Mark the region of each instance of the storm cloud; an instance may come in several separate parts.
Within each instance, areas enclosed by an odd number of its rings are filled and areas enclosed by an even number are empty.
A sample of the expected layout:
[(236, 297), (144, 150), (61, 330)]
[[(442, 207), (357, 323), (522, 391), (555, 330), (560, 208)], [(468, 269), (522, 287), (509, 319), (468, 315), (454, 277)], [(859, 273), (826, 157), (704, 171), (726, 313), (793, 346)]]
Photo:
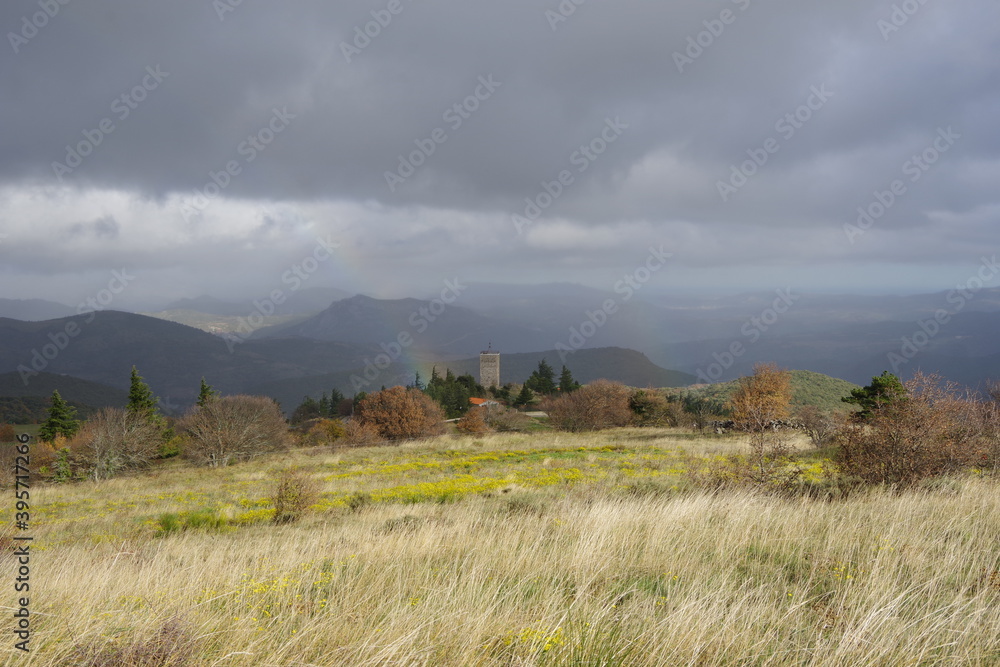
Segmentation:
[(573, 281), (604, 288), (644, 259), (651, 244), (671, 250), (672, 265), (656, 277), (657, 289), (741, 289), (793, 285), (802, 289), (937, 288), (961, 278), (997, 248), (1000, 231), (1000, 5), (990, 0), (819, 3), (752, 0), (662, 3), (649, 0), (474, 1), (418, 0), (265, 3), (261, 0), (130, 1), (20, 0), (0, 7), (0, 83), (0, 263), (5, 296), (73, 300), (123, 266), (136, 271), (134, 298), (153, 300), (209, 293), (252, 296), (310, 251), (317, 238), (335, 237), (343, 254), (323, 267), (315, 281), (377, 295), (421, 295), (455, 274), (469, 280), (532, 282)]

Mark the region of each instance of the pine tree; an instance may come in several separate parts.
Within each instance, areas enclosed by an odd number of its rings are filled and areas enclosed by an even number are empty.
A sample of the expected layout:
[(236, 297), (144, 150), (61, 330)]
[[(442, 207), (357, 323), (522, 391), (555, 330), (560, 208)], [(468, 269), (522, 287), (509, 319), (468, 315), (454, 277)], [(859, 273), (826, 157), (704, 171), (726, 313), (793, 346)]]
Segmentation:
[(539, 363), (537, 368), (531, 375), (525, 384), (530, 389), (536, 393), (542, 395), (548, 395), (554, 393), (556, 389), (554, 370), (543, 357)]
[(511, 401), (511, 395), (512, 385), (509, 383), (501, 387), (492, 386), (489, 390), (490, 394), (499, 401), (507, 403)]
[(569, 369), (563, 364), (559, 384), (559, 390), (564, 394), (570, 393), (580, 388), (582, 386), (573, 377)]
[(158, 409), (158, 400), (138, 372), (134, 365), (131, 372), (129, 398), (126, 410), (131, 413), (143, 416), (151, 424), (158, 428), (165, 439), (172, 436), (171, 430), (167, 428), (167, 421), (160, 413)]
[(335, 388), (332, 388), (330, 395), (330, 407), (328, 415), (331, 418), (337, 418), (341, 416), (340, 411), (341, 405), (344, 401), (345, 397), (342, 392)]
[(138, 373), (137, 368), (133, 366), (131, 372), (129, 396), (127, 407), (128, 412), (150, 416), (156, 415), (157, 410), (157, 400), (149, 387)]
[(294, 411), (290, 420), (292, 424), (299, 424), (303, 422), (321, 417), (319, 402), (309, 396), (305, 396), (302, 402)]
[(908, 392), (898, 377), (888, 371), (884, 371), (881, 376), (873, 376), (871, 384), (865, 387), (851, 390), (850, 396), (841, 398), (842, 402), (857, 405), (861, 408), (855, 418), (859, 421), (867, 421), (872, 417), (875, 410), (896, 401), (905, 400)]
[(326, 393), (324, 392), (321, 397), (318, 406), (319, 415), (324, 418), (329, 416), (331, 404), (330, 400)]
[(534, 395), (531, 389), (525, 384), (512, 404), (517, 407), (526, 406), (532, 402), (534, 398)]
[(208, 385), (204, 377), (201, 380), (201, 384), (198, 398), (196, 403), (198, 407), (203, 407), (218, 394), (214, 390), (210, 385)]
[(41, 441), (52, 442), (59, 434), (69, 439), (79, 430), (80, 424), (75, 418), (76, 410), (69, 405), (61, 396), (56, 389), (51, 396), (51, 405), (48, 411), (48, 416), (39, 429), (38, 436)]

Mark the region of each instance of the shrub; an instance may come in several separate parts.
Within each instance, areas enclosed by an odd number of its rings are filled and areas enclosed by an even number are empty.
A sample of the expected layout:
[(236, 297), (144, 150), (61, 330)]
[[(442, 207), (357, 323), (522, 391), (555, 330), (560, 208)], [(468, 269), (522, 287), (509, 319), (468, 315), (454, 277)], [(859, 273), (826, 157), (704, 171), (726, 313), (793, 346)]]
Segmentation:
[(630, 389), (622, 384), (605, 380), (598, 380), (570, 394), (549, 401), (542, 407), (549, 414), (550, 422), (557, 429), (574, 432), (596, 430), (630, 425), (634, 419), (634, 414), (629, 405), (632, 393)]
[(321, 419), (316, 421), (309, 431), (309, 435), (322, 444), (334, 444), (339, 440), (346, 436), (346, 430), (343, 422), (339, 419)]
[(176, 457), (182, 453), (187, 441), (184, 436), (175, 434), (169, 437), (169, 439), (162, 441), (158, 448), (158, 458), (165, 459)]
[(363, 492), (355, 492), (346, 498), (346, 504), (351, 512), (357, 512), (369, 506), (372, 502), (370, 494)]
[(484, 414), (485, 408), (474, 407), (467, 412), (456, 424), (456, 428), (460, 433), (468, 435), (482, 435), (487, 433), (491, 430), (486, 422)]
[(523, 413), (504, 406), (496, 405), (492, 405), (481, 409), (484, 413), (484, 418), (488, 427), (497, 432), (513, 432), (526, 430), (532, 424), (531, 419)]
[[(51, 444), (39, 441), (31, 445), (31, 474), (33, 479), (45, 479), (51, 477), (53, 468), (57, 458), (57, 452)], [(65, 448), (66, 444), (65, 438), (60, 437), (57, 440), (61, 447)], [(11, 466), (13, 466), (13, 457), (11, 460)]]
[(381, 437), (377, 427), (373, 424), (362, 423), (353, 419), (345, 424), (345, 436), (343, 440), (348, 446), (357, 447), (364, 447), (377, 446), (382, 444), (386, 441)]
[(419, 438), (442, 434), (444, 413), (434, 400), (418, 389), (397, 386), (368, 395), (360, 401), (354, 418), (360, 423), (374, 426), (381, 438), (391, 441)]
[(287, 469), (279, 473), (271, 499), (275, 509), (273, 520), (276, 525), (297, 522), (319, 498), (319, 486), (315, 479), (303, 470)]
[(803, 407), (798, 411), (797, 418), (806, 434), (809, 436), (810, 440), (815, 447), (821, 447), (830, 444), (836, 433), (839, 421), (844, 417), (819, 410), (816, 406), (808, 405)]
[(991, 401), (987, 401), (979, 405), (979, 420), (982, 426), (982, 459), (979, 465), (994, 474), (1000, 472), (1000, 399), (995, 399)]
[(165, 536), (177, 532), (192, 530), (203, 530), (209, 532), (223, 532), (229, 529), (229, 521), (227, 517), (214, 509), (208, 508), (204, 508), (191, 512), (180, 513), (166, 512), (160, 514), (157, 521), (158, 527), (157, 536)]
[(873, 407), (867, 422), (846, 424), (838, 433), (840, 460), (845, 472), (866, 483), (905, 487), (911, 486), (929, 477), (948, 474), (982, 461), (985, 438), (981, 405), (963, 396), (956, 384), (943, 382), (939, 376), (918, 373), (905, 384), (906, 395), (890, 402)]
[[(83, 474), (94, 480), (107, 479), (122, 473), (147, 467), (157, 455), (162, 442), (161, 431), (141, 415), (118, 408), (104, 408), (94, 416), (68, 444), (73, 458), (81, 467)], [(56, 476), (66, 478), (68, 471), (65, 467), (70, 464), (66, 455), (58, 455), (55, 464), (61, 467), (56, 472)]]
[(629, 406), (640, 426), (662, 427), (678, 425), (676, 411), (666, 399), (654, 389), (639, 389), (634, 392), (629, 400)]
[(249, 460), (266, 453), (285, 449), (288, 434), (287, 425), (279, 407), (272, 399), (266, 397), (239, 395), (217, 398), (190, 412), (180, 424), (191, 440), (182, 453), (185, 457), (200, 465), (223, 466), (236, 462)]
[(76, 474), (74, 470), (74, 463), (70, 448), (63, 446), (56, 450), (52, 458), (50, 467), (51, 473), (51, 481), (55, 483), (64, 483), (72, 481)]
[(0, 443), (13, 443), (17, 441), (17, 434), (13, 426), (9, 424), (0, 424)]

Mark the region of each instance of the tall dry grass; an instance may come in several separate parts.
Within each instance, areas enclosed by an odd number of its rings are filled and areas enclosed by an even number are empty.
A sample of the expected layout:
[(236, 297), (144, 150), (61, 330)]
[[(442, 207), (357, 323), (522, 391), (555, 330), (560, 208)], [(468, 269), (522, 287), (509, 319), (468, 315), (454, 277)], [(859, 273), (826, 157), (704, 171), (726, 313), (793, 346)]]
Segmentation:
[[(623, 483), (634, 478), (635, 461), (603, 477), (537, 487), (515, 482), (483, 492), (411, 504), (384, 501), (327, 507), (291, 526), (260, 522), (225, 530), (187, 530), (156, 537), (156, 513), (223, 502), (233, 494), (264, 494), (271, 473), (291, 462), (275, 459), (213, 471), (180, 466), (145, 477), (38, 489), (34, 502), (42, 510), (32, 568), (33, 651), (29, 660), (15, 651), (9, 638), (3, 664), (338, 665), (784, 665), (997, 664), (1000, 660), (1000, 498), (995, 480), (967, 478), (900, 495), (872, 491), (835, 502), (792, 500), (745, 491), (710, 494), (662, 485), (668, 492), (636, 495)], [(295, 457), (291, 463), (313, 472), (327, 493), (366, 491), (457, 474), (456, 470), (437, 471), (426, 461), (468, 460), (467, 454), (496, 454), (489, 475), (573, 465), (623, 466), (623, 457), (658, 464), (644, 451), (710, 454), (740, 445), (725, 439), (692, 439), (680, 433), (625, 430), (594, 436), (543, 435), (445, 439), (389, 448)], [(391, 472), (368, 474), (380, 466)]]

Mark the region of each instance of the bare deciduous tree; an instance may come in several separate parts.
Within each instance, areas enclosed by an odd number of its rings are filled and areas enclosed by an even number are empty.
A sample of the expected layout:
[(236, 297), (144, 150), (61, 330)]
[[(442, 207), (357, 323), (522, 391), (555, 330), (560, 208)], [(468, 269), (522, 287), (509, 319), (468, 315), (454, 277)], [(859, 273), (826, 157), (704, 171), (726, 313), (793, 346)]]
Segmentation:
[(844, 417), (823, 411), (812, 405), (808, 405), (803, 407), (798, 411), (797, 418), (814, 446), (821, 447), (830, 443), (837, 430), (838, 424)]
[(239, 395), (216, 398), (188, 414), (181, 423), (181, 428), (190, 436), (190, 444), (185, 448), (184, 456), (198, 464), (214, 466), (224, 466), (235, 462), (248, 460), (265, 453), (284, 449), (288, 433), (287, 425), (278, 405), (271, 398), (256, 396)]
[(103, 480), (128, 471), (144, 468), (154, 460), (162, 443), (162, 432), (143, 415), (117, 408), (104, 408), (88, 421), (68, 445), (89, 478), (96, 480)]

